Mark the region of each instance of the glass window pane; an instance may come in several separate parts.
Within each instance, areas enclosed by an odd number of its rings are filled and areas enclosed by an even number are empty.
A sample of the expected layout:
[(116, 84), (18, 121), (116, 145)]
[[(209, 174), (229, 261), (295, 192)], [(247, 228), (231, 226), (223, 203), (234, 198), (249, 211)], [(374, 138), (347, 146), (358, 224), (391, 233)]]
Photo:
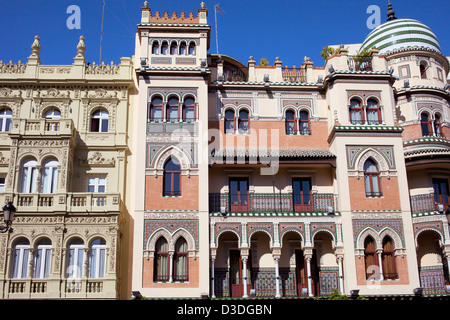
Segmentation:
[(176, 173), (174, 173), (173, 176), (173, 194), (176, 195), (180, 195), (180, 174)]

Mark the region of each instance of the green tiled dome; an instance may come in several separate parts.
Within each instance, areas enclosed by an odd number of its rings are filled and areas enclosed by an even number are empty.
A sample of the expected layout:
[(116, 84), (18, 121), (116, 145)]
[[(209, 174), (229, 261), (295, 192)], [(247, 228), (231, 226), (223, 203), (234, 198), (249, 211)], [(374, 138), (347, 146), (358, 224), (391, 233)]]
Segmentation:
[(374, 47), (380, 50), (380, 54), (385, 54), (395, 50), (410, 48), (419, 48), (427, 50), (432, 50), (441, 53), (441, 48), (438, 39), (431, 29), (419, 21), (411, 19), (393, 19), (382, 24), (373, 30), (367, 37), (362, 45), (360, 50), (366, 49), (369, 50)]

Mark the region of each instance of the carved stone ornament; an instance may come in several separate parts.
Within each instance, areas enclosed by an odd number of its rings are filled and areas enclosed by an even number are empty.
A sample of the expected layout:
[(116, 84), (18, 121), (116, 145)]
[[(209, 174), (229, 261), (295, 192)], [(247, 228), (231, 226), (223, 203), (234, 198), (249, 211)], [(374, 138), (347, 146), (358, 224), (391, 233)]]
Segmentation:
[(105, 158), (101, 153), (97, 151), (91, 157), (87, 159), (83, 159), (79, 158), (78, 162), (80, 166), (101, 167), (114, 167), (115, 165), (115, 160), (114, 158), (108, 159)]

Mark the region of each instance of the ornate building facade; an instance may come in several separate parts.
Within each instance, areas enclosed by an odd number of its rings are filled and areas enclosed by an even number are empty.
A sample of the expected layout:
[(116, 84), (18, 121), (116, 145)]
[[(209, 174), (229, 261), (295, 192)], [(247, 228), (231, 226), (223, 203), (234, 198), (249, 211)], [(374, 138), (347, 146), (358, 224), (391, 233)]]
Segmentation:
[(127, 128), (133, 82), (132, 60), (124, 57), (119, 65), (88, 65), (85, 61), (85, 40), (82, 36), (76, 48), (73, 65), (41, 65), (40, 60), (40, 38), (36, 36), (32, 47), (32, 52), (26, 63), (0, 63), (0, 98), (1, 128), (0, 137), (1, 161), (0, 165), (1, 199), (2, 203), (12, 202), (18, 210), (11, 231), (0, 235), (1, 256), (0, 261), (0, 297), (4, 299), (60, 299), (116, 299), (125, 297), (120, 295), (123, 276), (129, 266), (119, 264), (127, 254), (120, 249), (129, 241), (122, 234), (128, 223), (125, 201), (125, 193), (128, 147)]
[(319, 68), (306, 58), (300, 68), (287, 68), (278, 57), (273, 66), (257, 66), (252, 57), (244, 64), (227, 55), (208, 54), (210, 29), (207, 23), (207, 12), (202, 5), (197, 15), (182, 13), (152, 13), (146, 2), (138, 29), (135, 59), (139, 97), (136, 101), (136, 127), (135, 190), (145, 185), (134, 201), (133, 289), (148, 297), (173, 297), (188, 296), (235, 297), (258, 296), (271, 297), (327, 295), (336, 290), (346, 294), (355, 289), (362, 294), (412, 294), (415, 288), (423, 287), (426, 293), (445, 293), (448, 278), (449, 232), (445, 213), (448, 209), (449, 151), (449, 104), (447, 78), (449, 65), (432, 30), (416, 20), (396, 18), (390, 6), (387, 21), (368, 35), (358, 54), (349, 52), (344, 45)]
[(0, 234), (0, 274), (2, 298), (69, 298), (128, 299), (134, 290), (147, 297), (279, 297), (328, 295), (336, 290), (345, 294), (357, 289), (361, 295), (410, 294), (420, 286), (426, 294), (445, 294), (449, 280), (450, 237), (448, 220), (449, 210), (450, 148), (449, 61), (441, 51), (438, 39), (428, 27), (413, 19), (398, 19), (389, 5), (388, 20), (366, 36), (357, 55), (343, 45), (318, 68), (307, 57), (299, 68), (283, 66), (280, 57), (270, 66), (258, 66), (251, 56), (245, 64), (229, 56), (208, 53), (211, 29), (208, 23), (208, 11), (203, 3), (196, 13), (153, 13), (146, 0), (141, 10), (134, 57), (121, 59), (121, 65), (87, 65), (84, 58), (85, 45), (82, 37), (72, 66), (41, 66), (39, 37), (35, 39), (27, 64), (0, 64), (0, 197), (18, 207), (12, 233)]

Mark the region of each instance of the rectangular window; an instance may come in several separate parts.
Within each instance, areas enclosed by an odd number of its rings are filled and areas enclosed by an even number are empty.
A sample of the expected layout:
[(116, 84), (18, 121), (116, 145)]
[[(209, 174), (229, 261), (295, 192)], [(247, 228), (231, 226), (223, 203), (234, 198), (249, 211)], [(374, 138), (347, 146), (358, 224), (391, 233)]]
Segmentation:
[(0, 177), (0, 192), (5, 192), (5, 187), (6, 177)]
[(93, 193), (102, 193), (106, 192), (106, 178), (101, 178), (97, 177), (95, 178), (89, 178), (88, 181), (88, 192)]
[(438, 204), (443, 204), (443, 205), (448, 207), (449, 203), (449, 192), (448, 181), (447, 179), (437, 178), (433, 178), (432, 181), (433, 185), (435, 202)]
[(294, 211), (299, 212), (312, 212), (311, 189), (311, 178), (293, 178), (292, 183), (293, 193)]
[(249, 196), (248, 192), (249, 188), (248, 178), (230, 178), (229, 182), (230, 198), (230, 212), (249, 212)]

